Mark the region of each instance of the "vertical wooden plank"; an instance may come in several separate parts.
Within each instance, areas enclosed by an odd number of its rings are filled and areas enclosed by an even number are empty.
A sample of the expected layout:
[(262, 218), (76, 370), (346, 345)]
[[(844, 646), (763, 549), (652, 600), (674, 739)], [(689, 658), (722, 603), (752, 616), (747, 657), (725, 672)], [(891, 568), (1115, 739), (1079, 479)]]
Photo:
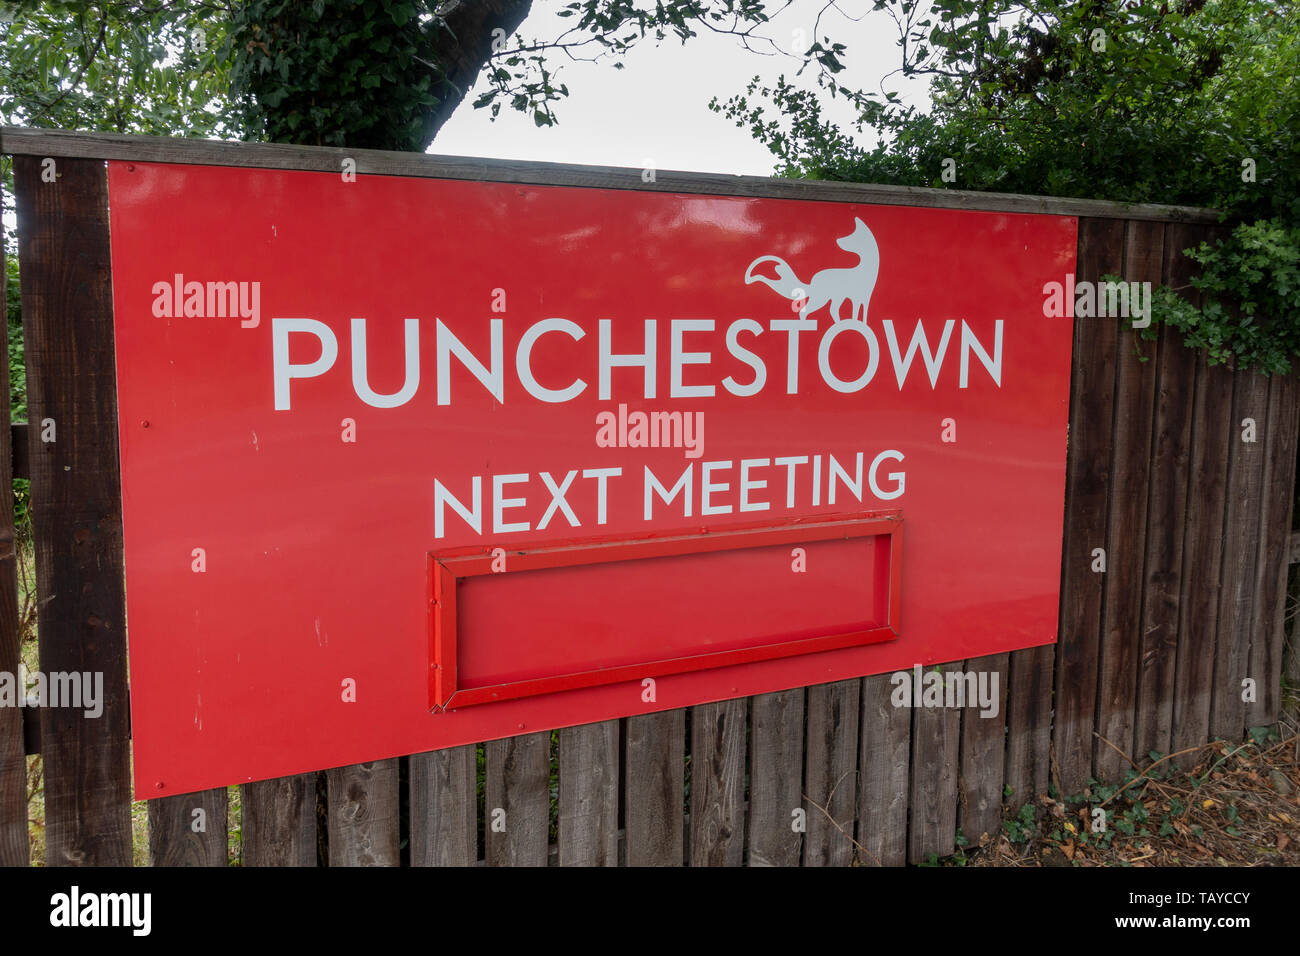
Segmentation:
[[(959, 762), (961, 713), (957, 708), (913, 706), (911, 774), (911, 806), (908, 839), (908, 858), (911, 863), (923, 863), (930, 855), (946, 856), (954, 853), (957, 824), (957, 781)], [(963, 662), (944, 664), (940, 670), (943, 674), (962, 668)]]
[[(1246, 722), (1242, 682), (1249, 675), (1250, 630), (1254, 622), (1255, 591), (1257, 580), (1265, 459), (1265, 442), (1262, 430), (1268, 419), (1268, 378), (1256, 372), (1239, 370), (1234, 375), (1232, 419), (1230, 423), (1228, 483), (1223, 538), (1223, 563), (1210, 721), (1210, 734), (1234, 742), (1241, 739)], [(1249, 436), (1244, 420), (1251, 419), (1255, 425), (1254, 441), (1243, 440)]]
[[(1221, 598), (1221, 584), (1234, 374), (1224, 365), (1210, 366), (1203, 352), (1196, 357), (1187, 512), (1184, 536), (1183, 580), (1181, 587), (1178, 647), (1174, 674), (1171, 753), (1202, 744), (1211, 739), (1209, 734), (1215, 653)], [(1170, 266), (1171, 284), (1181, 296), (1200, 306), (1202, 295), (1180, 276), (1196, 273), (1196, 266), (1185, 257)], [(1201, 226), (1185, 239), (1184, 250), (1224, 234), (1221, 228)], [(1194, 758), (1190, 755), (1173, 761), (1179, 765)]]
[(806, 737), (804, 783), (804, 805), (807, 816), (802, 859), (804, 866), (848, 866), (854, 858), (854, 825), (857, 812), (857, 770), (861, 681), (854, 679), (809, 687), (807, 695)]
[(1007, 690), (1007, 744), (1005, 764), (1005, 786), (1011, 788), (1004, 800), (1008, 807), (1017, 808), (1047, 792), (1050, 780), (1050, 762), (1053, 676), (1057, 645), (1046, 645), (1010, 653), (1009, 682)]
[(210, 790), (155, 799), (148, 802), (149, 851), (151, 865), (157, 867), (222, 867), (228, 865), (227, 792), (223, 787)]
[(892, 686), (889, 673), (864, 678), (861, 687), (861, 708), (858, 787), (857, 838), (864, 864), (876, 866), (903, 866), (907, 861), (908, 819), (912, 738), (912, 710), (904, 707), (894, 707), (891, 701)]
[(739, 866), (743, 864), (744, 846), (744, 804), (745, 792), (747, 699), (734, 699), (693, 707), (691, 718), (690, 866)]
[(1174, 680), (1172, 726), (1170, 749), (1174, 753), (1210, 740), (1210, 716), (1216, 654), (1216, 636), (1220, 615), (1222, 566), (1230, 442), (1234, 433), (1232, 422), (1234, 374), (1224, 366), (1209, 367), (1204, 354), (1197, 357), (1187, 518), (1184, 539), (1184, 570), (1179, 615), (1179, 640)]
[[(1067, 796), (1083, 791), (1091, 772), (1096, 711), (1097, 671), (1105, 575), (1093, 571), (1095, 549), (1106, 547), (1114, 409), (1118, 323), (1113, 320), (1075, 318), (1063, 546), (1060, 626), (1058, 632), (1053, 740), (1059, 786)], [(1121, 272), (1124, 230), (1122, 220), (1079, 219), (1078, 280), (1097, 281), (1102, 274)]]
[(559, 733), (559, 781), (558, 854), (560, 866), (618, 866), (618, 848), (619, 720), (609, 721), (561, 729)]
[(243, 844), (243, 865), (257, 867), (313, 867), (317, 865), (316, 828), (316, 773), (303, 774), (244, 784), (241, 789)]
[(394, 867), (400, 865), (399, 801), (400, 797), (398, 757), (383, 760), (329, 769), (326, 774), (328, 790), (327, 796), (329, 861), (331, 867)]
[(477, 862), (476, 748), (473, 744), (413, 755), (409, 759), (410, 860), (412, 866), (472, 866)]
[(537, 732), (485, 743), (485, 862), (493, 866), (547, 866), (549, 819), (550, 732)]
[(106, 168), (102, 161), (59, 159), (56, 182), (42, 183), (40, 157), (14, 158), (30, 420), (54, 420), (56, 441), (42, 441), (42, 428), (30, 429), (31, 494), (39, 616), (40, 670), (103, 677), (103, 712), (97, 719), (86, 718), (80, 709), (46, 707), (41, 711), (48, 865), (131, 865), (129, 742), (123, 568)]
[(977, 687), (983, 684), (980, 694), (986, 692), (990, 707), (982, 706), (984, 699), (970, 700), (968, 683), (964, 708), (961, 712), (961, 727), (958, 824), (963, 834), (972, 845), (978, 845), (985, 835), (995, 839), (1000, 831), (1003, 791), (1004, 756), (1006, 741), (1007, 698), (1009, 678), (1009, 654), (1002, 653), (969, 660), (966, 666), (966, 674), (976, 674)]
[(1282, 666), (1289, 546), (1295, 490), (1298, 392), (1296, 374), (1274, 375), (1270, 377), (1268, 420), (1264, 425), (1265, 467), (1256, 593), (1247, 676), (1256, 680), (1255, 700), (1245, 703), (1245, 723), (1247, 727), (1271, 725), (1278, 720)]
[[(1095, 744), (1094, 775), (1100, 780), (1117, 783), (1130, 765), (1126, 757), (1133, 757), (1138, 674), (1142, 645), (1142, 614), (1147, 514), (1156, 377), (1156, 348), (1132, 330), (1123, 328), (1118, 337), (1113, 454), (1108, 521), (1102, 637), (1099, 650), (1097, 720), (1098, 739)], [(1126, 226), (1123, 280), (1160, 282), (1163, 259), (1164, 223), (1128, 221)], [(1111, 317), (1093, 321), (1120, 323), (1124, 320)]]
[[(1134, 760), (1144, 764), (1152, 753), (1171, 753), (1174, 690), (1182, 582), (1188, 487), (1191, 468), (1191, 428), (1196, 376), (1196, 353), (1183, 345), (1181, 332), (1165, 326), (1159, 331), (1156, 396), (1151, 455), (1137, 698), (1134, 732)], [(1179, 287), (1187, 281), (1190, 263), (1181, 252), (1196, 240), (1191, 228), (1175, 223), (1166, 225), (1161, 283)]]
[[(6, 360), (0, 370), (0, 674), (10, 675), (17, 695), (26, 691), (19, 683), (21, 641), (17, 583), (17, 559), (13, 494), (10, 390), (8, 360), (8, 320), (0, 324), (0, 340)], [(0, 866), (26, 866), (29, 862), (29, 842), (27, 828), (26, 764), (24, 748), (22, 710), (14, 706), (0, 706)], [(4, 311), (6, 281), (4, 235), (0, 228), (0, 312)]]
[(792, 826), (795, 811), (802, 807), (804, 723), (804, 688), (790, 690), (751, 697), (749, 813), (747, 817), (748, 835), (748, 863), (752, 866), (799, 866), (802, 846), (802, 833)]
[(626, 861), (628, 866), (681, 866), (684, 861), (684, 809), (685, 709), (631, 717), (625, 720), (625, 782), (624, 805)]

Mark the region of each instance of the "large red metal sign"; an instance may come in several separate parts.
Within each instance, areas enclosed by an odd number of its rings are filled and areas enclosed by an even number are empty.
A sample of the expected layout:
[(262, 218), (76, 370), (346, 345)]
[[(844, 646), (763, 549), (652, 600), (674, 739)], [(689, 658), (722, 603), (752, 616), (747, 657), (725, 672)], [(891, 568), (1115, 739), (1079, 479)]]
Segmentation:
[(1074, 272), (1074, 218), (616, 190), (113, 162), (109, 174), (136, 793), (152, 797), (1028, 647), (1056, 640), (1071, 337), (1070, 320), (1044, 317), (1043, 286)]

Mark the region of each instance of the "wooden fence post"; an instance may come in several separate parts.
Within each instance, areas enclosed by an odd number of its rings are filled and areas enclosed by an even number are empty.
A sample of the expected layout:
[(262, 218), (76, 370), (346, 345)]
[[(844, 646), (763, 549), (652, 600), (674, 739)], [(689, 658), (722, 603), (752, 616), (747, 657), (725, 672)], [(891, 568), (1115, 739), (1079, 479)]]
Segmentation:
[(855, 856), (854, 826), (857, 815), (858, 775), (857, 771), (861, 680), (853, 679), (808, 687), (806, 714), (806, 733), (803, 805), (807, 815), (802, 862), (804, 866), (848, 866)]
[(1245, 721), (1247, 728), (1275, 724), (1279, 717), (1289, 544), (1293, 514), (1298, 421), (1300, 417), (1300, 390), (1296, 373), (1273, 375), (1270, 379), (1267, 421), (1261, 424), (1265, 446), (1265, 468), (1258, 567), (1254, 588), (1256, 599), (1246, 675), (1255, 681), (1255, 700), (1245, 704)]
[[(911, 785), (907, 859), (910, 864), (925, 863), (930, 856), (947, 856), (954, 852), (958, 818), (958, 780), (960, 765), (961, 712), (955, 708), (918, 706), (914, 699), (910, 712), (912, 723)], [(938, 669), (945, 675), (964, 666), (964, 661), (942, 664)], [(910, 708), (898, 708), (906, 714)]]
[[(965, 670), (967, 674), (988, 675), (986, 687), (994, 695), (992, 712), (986, 714), (984, 709), (967, 695), (962, 713), (959, 777), (959, 808), (958, 825), (971, 846), (978, 846), (984, 834), (995, 840), (1000, 832), (1004, 782), (1009, 662), (1009, 652), (968, 660)], [(991, 682), (996, 678), (996, 688)]]
[[(1210, 366), (1204, 354), (1197, 356), (1192, 411), (1188, 505), (1184, 535), (1184, 565), (1179, 602), (1178, 646), (1173, 685), (1170, 689), (1172, 700), (1170, 753), (1176, 753), (1209, 741), (1216, 645), (1222, 595), (1220, 584), (1224, 555), (1224, 527), (1232, 422), (1233, 373), (1226, 366)], [(1201, 293), (1187, 285), (1191, 265), (1185, 256), (1172, 262), (1176, 254), (1216, 235), (1216, 230), (1203, 228), (1186, 236), (1177, 226), (1169, 227), (1174, 241), (1166, 241), (1166, 256), (1172, 285), (1194, 304), (1200, 305)], [(1191, 762), (1194, 758), (1189, 754), (1174, 763)]]
[[(1072, 372), (1061, 595), (1056, 666), (1053, 749), (1060, 789), (1068, 796), (1083, 791), (1091, 774), (1097, 699), (1099, 643), (1107, 572), (1095, 570), (1108, 558), (1107, 524), (1110, 495), (1116, 353), (1118, 346), (1117, 321), (1076, 317)], [(1102, 275), (1122, 271), (1124, 222), (1112, 220), (1080, 219), (1077, 273), (1080, 281), (1098, 281)]]
[(185, 866), (220, 867), (228, 865), (228, 797), (224, 787), (205, 791), (171, 796), (149, 801), (148, 812), (150, 859), (152, 866), (180, 867)]
[(477, 804), (476, 800), (477, 748), (473, 744), (410, 756), (409, 762), (411, 866), (473, 866), (477, 860)]
[(313, 867), (317, 865), (316, 773), (305, 773), (294, 776), (254, 782), (241, 786), (243, 866), (272, 866)]
[(95, 719), (73, 708), (42, 707), (41, 720), (45, 784), (47, 865), (125, 866), (132, 863), (125, 614), (106, 167), (102, 160), (14, 158), (30, 420), (31, 501), (39, 607), (38, 632), (41, 671), (87, 674), (102, 682), (103, 712)]
[(857, 838), (863, 863), (874, 866), (901, 866), (907, 862), (909, 810), (911, 798), (912, 709), (892, 706), (890, 674), (865, 677), (861, 684), (861, 716), (859, 732)]
[[(1141, 632), (1152, 429), (1156, 379), (1156, 348), (1132, 330), (1118, 331), (1113, 446), (1110, 480), (1102, 625), (1098, 659), (1097, 739), (1094, 744), (1094, 777), (1115, 784), (1134, 761), (1134, 734), (1142, 636)], [(1122, 275), (1125, 281), (1160, 281), (1163, 252), (1164, 223), (1126, 222)], [(1091, 323), (1120, 324), (1122, 320), (1114, 315), (1083, 320)]]
[(802, 832), (794, 828), (792, 812), (803, 807), (804, 688), (796, 689), (750, 697), (751, 706), (749, 759), (750, 769), (749, 804), (746, 820), (748, 864), (752, 866), (798, 866), (802, 848)]
[(619, 752), (619, 720), (598, 722), (559, 730), (558, 855), (561, 866), (618, 866)]
[(487, 742), (485, 746), (485, 840), (487, 864), (497, 866), (547, 866), (550, 796), (549, 787), (551, 736), (550, 732), (538, 732)]
[(1210, 733), (1234, 743), (1241, 738), (1246, 720), (1243, 681), (1249, 677), (1251, 634), (1255, 610), (1265, 466), (1265, 427), (1267, 422), (1269, 379), (1255, 371), (1239, 370), (1234, 374), (1233, 410), (1229, 428), (1229, 461), (1226, 514), (1222, 538), (1223, 560), (1218, 630), (1214, 661), (1210, 723)]
[(624, 794), (626, 863), (630, 866), (682, 866), (684, 861), (684, 771), (686, 728), (686, 709), (630, 717), (625, 720), (625, 771)]
[(739, 866), (743, 864), (745, 848), (744, 806), (747, 734), (746, 729), (748, 700), (742, 698), (694, 706), (691, 711), (691, 720), (690, 865), (695, 866)]
[(329, 769), (326, 774), (328, 786), (328, 837), (330, 866), (398, 866), (400, 862), (399, 805), (399, 759), (389, 759)]

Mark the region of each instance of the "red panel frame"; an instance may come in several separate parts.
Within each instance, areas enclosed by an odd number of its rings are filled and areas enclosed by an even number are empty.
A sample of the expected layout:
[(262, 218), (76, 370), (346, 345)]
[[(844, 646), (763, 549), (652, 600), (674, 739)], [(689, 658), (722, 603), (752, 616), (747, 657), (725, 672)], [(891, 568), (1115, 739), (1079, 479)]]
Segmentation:
[[(1047, 644), (1057, 640), (1072, 322), (1043, 316), (1044, 285), (1076, 273), (1077, 220), (1070, 217), (783, 199), (378, 176), (343, 184), (335, 173), (115, 161), (109, 163), (116, 368), (136, 791), (165, 796), (924, 666)], [(630, 680), (431, 713), (430, 550), (506, 548), (511, 574), (528, 550), (596, 534), (627, 539), (725, 531), (780, 517), (820, 523), (895, 507), (906, 515), (907, 578), (903, 639), (663, 675), (651, 700)], [(869, 611), (876, 540), (810, 543), (808, 576), (779, 573), (778, 547), (544, 571), (507, 581), (471, 577), (459, 590), (459, 646), (441, 648), (467, 688), (880, 625), (884, 606)], [(804, 277), (854, 262), (843, 244), (857, 217), (872, 230), (880, 255), (867, 335), (839, 335), (823, 361), (816, 340), (834, 326), (829, 307), (809, 312), (818, 334), (781, 329), (794, 313), (780, 282), (744, 281), (756, 260), (773, 255)], [(275, 401), (277, 331), (288, 316), (320, 322), (339, 345), (335, 362), (319, 375), (293, 377), (291, 409)], [(259, 322), (176, 304), (189, 282), (260, 287)], [(631, 413), (702, 415), (693, 449), (632, 443)], [(584, 335), (542, 334), (531, 354), (534, 386), (586, 388), (565, 402), (546, 401), (516, 373), (525, 333), (562, 316)], [(397, 396), (411, 356), (416, 390), (406, 403), (384, 408), (358, 392), (351, 322), (368, 322), (366, 372), (375, 395)], [(449, 373), (438, 371), (439, 322), (478, 360), (505, 373), (499, 390), (451, 352)], [(598, 380), (601, 355), (648, 354), (647, 331), (656, 357), (645, 369), (613, 366), (605, 398)], [(751, 487), (769, 510), (742, 510), (740, 463), (766, 459)], [(670, 481), (691, 467), (691, 485), (645, 509), (646, 483)], [(673, 316), (711, 317), (715, 326), (673, 342)], [(286, 368), (316, 360), (311, 335), (294, 332)], [(690, 627), (672, 626), (677, 607), (655, 603), (665, 593), (690, 598)], [(847, 393), (838, 386), (859, 373), (874, 353), (880, 359), (871, 380)], [(490, 291), (509, 287), (509, 314), (488, 311)], [(542, 471), (561, 484), (577, 469), (560, 509)], [(568, 594), (577, 628), (560, 643)], [(669, 625), (622, 619), (635, 606)], [(619, 420), (615, 444), (598, 429), (609, 414)], [(527, 593), (552, 616), (505, 598)], [(663, 565), (674, 584), (640, 580)], [(412, 318), (420, 333), (418, 346), (403, 334)], [(471, 505), (476, 479), (490, 497)], [(410, 267), (413, 248), (431, 269)], [(809, 594), (844, 596), (808, 605)]]
[(592, 538), (549, 547), (510, 551), (510, 574), (563, 567), (860, 537), (877, 537), (877, 556), (874, 586), (875, 604), (886, 608), (886, 620), (880, 626), (676, 658), (637, 663), (470, 688), (458, 686), (457, 584), (463, 578), (492, 574), (493, 551), (479, 547), (428, 553), (430, 600), (430, 709), (436, 711), (594, 686), (897, 640), (899, 635), (901, 580), (901, 511), (894, 510), (819, 522), (787, 521), (701, 533), (654, 536), (636, 539)]

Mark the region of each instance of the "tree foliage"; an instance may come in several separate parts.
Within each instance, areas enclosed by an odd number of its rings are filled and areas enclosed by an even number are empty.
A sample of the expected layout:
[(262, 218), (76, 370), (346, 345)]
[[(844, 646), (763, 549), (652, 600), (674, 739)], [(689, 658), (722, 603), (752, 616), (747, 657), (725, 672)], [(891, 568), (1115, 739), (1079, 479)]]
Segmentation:
[(23, 0), (7, 4), (0, 26), (0, 121), (5, 124), (160, 135), (186, 134), (203, 137), (230, 132), (229, 64), (217, 54), (227, 28), (223, 6), (208, 3), (110, 2), (97, 3)]
[(530, 38), (517, 33), (531, 9), (531, 0), (423, 0), (255, 0), (232, 7), (230, 29), (223, 54), (231, 63), (232, 88), (246, 136), (274, 141), (423, 151), (481, 75), (485, 82), (473, 105), (497, 116), (503, 106), (531, 115), (538, 127), (556, 123), (556, 107), (570, 92), (558, 78), (556, 60), (609, 61), (621, 69), (621, 56), (643, 41), (689, 40), (703, 32), (729, 33), (752, 48), (780, 49), (754, 31), (769, 20), (765, 0), (575, 0), (558, 12), (570, 25), (557, 36)]
[(499, 39), (514, 31), (529, 9), (529, 2), (491, 2), (476, 4), (422, 4), (405, 0), (319, 0), (253, 0), (232, 10), (232, 24), (223, 53), (232, 63), (232, 93), (238, 105), (246, 136), (274, 141), (414, 151), (425, 149), (491, 54), (493, 29)]
[(753, 51), (783, 54), (781, 46), (759, 32), (769, 19), (767, 0), (572, 0), (558, 11), (568, 26), (557, 35), (536, 37), (519, 33), (533, 0), (196, 0), (192, 3), (163, 0), (0, 0), (0, 61), (0, 121), (22, 125), (241, 138), (306, 144), (424, 150), (479, 77), (485, 81), (473, 104), (497, 116), (503, 106), (531, 115), (538, 126), (554, 125), (557, 106), (570, 92), (557, 76), (565, 61), (610, 61), (613, 68), (622, 68), (621, 57), (642, 42), (687, 41), (703, 33), (728, 34)]

